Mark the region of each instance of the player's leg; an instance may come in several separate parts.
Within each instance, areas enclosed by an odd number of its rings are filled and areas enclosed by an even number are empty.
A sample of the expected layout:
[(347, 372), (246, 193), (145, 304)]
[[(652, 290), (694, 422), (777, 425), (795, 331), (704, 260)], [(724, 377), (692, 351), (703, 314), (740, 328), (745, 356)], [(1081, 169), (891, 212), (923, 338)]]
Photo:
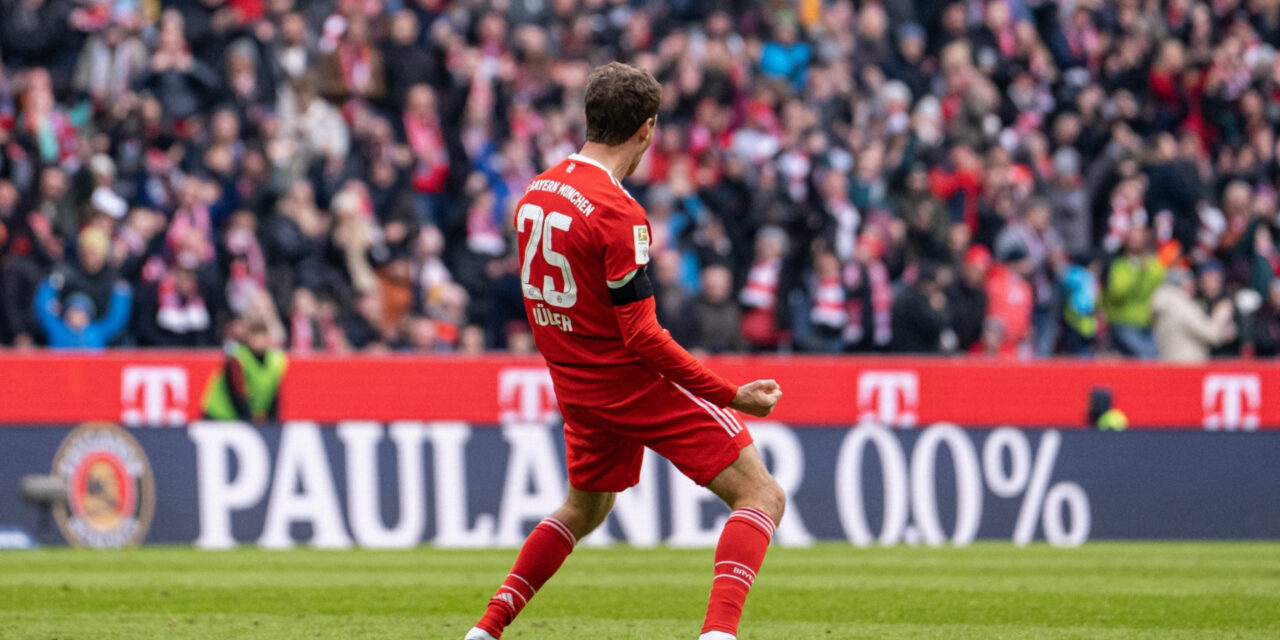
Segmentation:
[(564, 504), (535, 528), (523, 545), (511, 572), (489, 603), (485, 615), (466, 640), (486, 640), (498, 638), (538, 589), (557, 571), (580, 538), (587, 535), (602, 523), (612, 508), (616, 493), (636, 484), (643, 461), (643, 447), (639, 442), (617, 435), (608, 417), (595, 409), (560, 403), (564, 424), (567, 469), (570, 488)]
[(752, 442), (751, 436), (734, 411), (716, 407), (670, 382), (635, 404), (644, 408), (622, 423), (632, 435), (644, 434), (645, 444), (669, 460), (685, 475), (700, 485), (708, 487), (734, 509), (720, 537), (716, 553), (711, 597), (703, 630), (705, 638), (734, 638), (744, 602), (784, 508), (785, 494), (768, 472)]
[(762, 563), (773, 534), (785, 508), (785, 493), (769, 473), (753, 444), (742, 449), (737, 460), (706, 485), (733, 509), (720, 537), (715, 554), (713, 582), (701, 636), (702, 640), (726, 640), (735, 637), (745, 601)]
[(587, 535), (602, 523), (612, 508), (616, 494), (611, 492), (588, 492), (571, 488), (564, 504), (538, 525), (525, 540), (511, 571), (490, 601), (484, 615), (475, 628), (466, 636), (466, 640), (486, 640), (499, 638), (502, 632), (514, 619), (543, 584), (552, 577), (572, 551), (578, 539)]

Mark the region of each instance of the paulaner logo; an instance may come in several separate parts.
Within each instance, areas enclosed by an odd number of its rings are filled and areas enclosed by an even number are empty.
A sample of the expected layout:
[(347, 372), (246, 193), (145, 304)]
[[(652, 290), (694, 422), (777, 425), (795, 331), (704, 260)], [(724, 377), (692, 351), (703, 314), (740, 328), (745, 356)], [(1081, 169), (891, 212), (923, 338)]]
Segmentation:
[(62, 442), (54, 457), (51, 473), (64, 479), (67, 489), (66, 502), (54, 507), (55, 519), (63, 536), (74, 546), (117, 547), (141, 544), (149, 529), (154, 511), (155, 493), (151, 467), (144, 451), (135, 439), (123, 429), (108, 423), (89, 423), (76, 428)]

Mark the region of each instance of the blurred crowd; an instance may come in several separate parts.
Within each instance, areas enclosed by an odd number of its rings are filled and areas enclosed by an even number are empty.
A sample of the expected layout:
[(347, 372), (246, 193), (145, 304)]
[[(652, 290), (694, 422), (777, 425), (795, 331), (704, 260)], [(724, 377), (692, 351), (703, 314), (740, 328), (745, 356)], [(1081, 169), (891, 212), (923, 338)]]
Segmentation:
[(290, 352), (531, 350), (510, 225), (513, 206), (532, 176), (578, 149), (583, 136), (582, 90), (590, 68), (616, 58), (650, 70), (664, 85), (656, 142), (627, 188), (647, 208), (654, 231), (651, 268), (661, 321), (683, 343), (700, 351), (976, 353), (1013, 357), (1110, 354), (1187, 361), (1280, 352), (1280, 254), (1276, 250), (1280, 85), (1278, 0), (922, 0), (868, 1), (365, 0), (0, 0), (0, 345), (210, 347), (263, 328)]

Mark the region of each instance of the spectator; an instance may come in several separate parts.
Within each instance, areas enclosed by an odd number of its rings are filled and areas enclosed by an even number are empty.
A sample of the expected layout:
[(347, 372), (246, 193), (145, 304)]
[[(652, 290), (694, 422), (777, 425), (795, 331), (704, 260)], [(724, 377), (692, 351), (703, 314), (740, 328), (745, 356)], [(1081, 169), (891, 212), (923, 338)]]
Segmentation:
[(951, 319), (947, 309), (947, 301), (943, 285), (939, 281), (938, 273), (931, 265), (921, 267), (917, 280), (895, 299), (893, 309), (893, 335), (892, 350), (900, 353), (935, 354), (943, 350), (943, 335), (950, 325)]
[(400, 350), (423, 353), (433, 353), (442, 347), (438, 340), (436, 325), (431, 319), (420, 315), (411, 315), (404, 319), (405, 328), (403, 330), (404, 338)]
[(152, 55), (148, 73), (142, 86), (159, 100), (165, 119), (182, 127), (188, 126), (186, 120), (198, 115), (203, 105), (207, 104), (214, 95), (219, 81), (213, 71), (202, 61), (193, 56), (183, 32), (185, 22), (179, 12), (169, 8), (162, 17), (157, 38), (157, 49)]
[[(654, 286), (656, 312), (660, 325), (666, 328), (684, 344), (696, 335), (696, 331), (691, 320), (685, 313), (694, 296), (686, 289), (680, 279), (681, 261), (679, 254), (671, 250), (651, 251), (650, 267), (645, 268)], [(739, 332), (736, 327), (733, 332), (737, 336)]]
[(26, 78), (27, 86), (21, 101), (22, 108), (15, 131), (15, 137), (23, 141), (23, 146), (31, 150), (38, 160), (45, 165), (57, 165), (64, 168), (76, 166), (82, 142), (81, 136), (90, 114), (84, 104), (68, 109), (58, 104), (54, 95), (51, 74), (41, 67), (29, 72)]
[(802, 87), (807, 77), (811, 52), (808, 44), (798, 41), (798, 31), (794, 16), (788, 14), (780, 16), (776, 27), (775, 39), (766, 43), (762, 49), (760, 65), (762, 71), (765, 75), (777, 77), (788, 82), (796, 89)]
[(344, 328), (344, 333), (352, 348), (359, 350), (377, 351), (386, 349), (390, 341), (384, 336), (381, 298), (377, 293), (369, 292), (358, 295), (353, 313), (348, 314)]
[(1015, 246), (1000, 257), (1000, 262), (990, 270), (986, 283), (987, 313), (984, 323), (982, 340), (983, 350), (986, 354), (1004, 357), (1020, 357), (1029, 347), (1026, 341), (1030, 337), (1034, 294), (1031, 287), (1022, 274), (1031, 271), (1031, 260), (1021, 247)]
[(224, 263), (221, 270), (225, 283), (225, 297), (230, 310), (237, 315), (247, 314), (257, 296), (266, 291), (266, 281), (267, 275), (265, 258), (256, 233), (257, 221), (249, 211), (239, 211), (232, 215), (226, 227), (219, 253)]
[(315, 64), (315, 53), (309, 42), (308, 27), (304, 16), (296, 11), (285, 14), (280, 20), (279, 35), (275, 41), (272, 53), (275, 65), (283, 72), (286, 81), (295, 81), (303, 77)]
[(184, 252), (168, 267), (167, 272), (154, 283), (143, 288), (138, 296), (136, 312), (134, 316), (134, 330), (138, 339), (139, 346), (173, 348), (211, 347), (217, 344), (213, 323), (215, 310), (207, 300), (198, 279), (197, 269), (202, 260), (194, 253)]
[(481, 354), (485, 352), (487, 348), (485, 332), (483, 328), (477, 325), (469, 325), (461, 329), (458, 350), (459, 355), (465, 355), (472, 356)]
[(1280, 354), (1280, 278), (1273, 281), (1260, 310), (1252, 320), (1253, 332), (1252, 336), (1256, 354), (1260, 357), (1274, 357)]
[(148, 67), (149, 57), (147, 49), (130, 24), (132, 17), (118, 13), (113, 15), (101, 32), (92, 35), (87, 39), (78, 59), (73, 84), (75, 90), (87, 93), (96, 106), (105, 107), (130, 98), (135, 84)]
[[(403, 322), (414, 310), (414, 293), (411, 277), (411, 265), (405, 256), (397, 256), (378, 269), (373, 290), (377, 292), (381, 299), (381, 327), (385, 335), (392, 335), (402, 327)], [(428, 304), (437, 303), (455, 294), (452, 288), (457, 285), (448, 285), (434, 291), (436, 297), (427, 299)]]
[(980, 245), (973, 245), (965, 252), (958, 276), (947, 289), (947, 307), (951, 317), (951, 327), (955, 333), (957, 341), (957, 349), (962, 352), (981, 350), (981, 340), (987, 313), (987, 296), (985, 284), (992, 265), (992, 259), (989, 250)]
[(103, 349), (121, 333), (129, 322), (131, 305), (131, 293), (127, 284), (119, 281), (113, 285), (109, 308), (100, 319), (95, 319), (95, 304), (87, 294), (74, 293), (66, 297), (60, 313), (58, 299), (58, 277), (44, 281), (37, 292), (35, 301), (37, 317), (50, 347), (57, 349)]
[(997, 238), (996, 253), (1002, 255), (1015, 253), (1026, 257), (1019, 262), (1020, 274), (1031, 285), (1034, 298), (1032, 310), (1032, 321), (1034, 329), (1034, 348), (1037, 356), (1047, 357), (1053, 354), (1058, 332), (1058, 307), (1057, 274), (1064, 260), (1064, 253), (1061, 239), (1051, 224), (1051, 210), (1048, 201), (1035, 199), (1028, 202), (1022, 219), (1009, 224)]
[(1067, 269), (1062, 281), (1063, 293), (1063, 321), (1064, 327), (1062, 344), (1064, 353), (1079, 357), (1092, 357), (1096, 353), (1099, 327), (1098, 316), (1098, 308), (1100, 292), (1099, 275), (1101, 270), (1099, 258), (1090, 255), (1080, 257)]
[(58, 166), (48, 166), (40, 171), (36, 199), (31, 208), (41, 213), (44, 218), (52, 222), (60, 235), (65, 238), (74, 237), (78, 232), (82, 222), (70, 195), (70, 186), (66, 172)]
[[(87, 166), (91, 190), (89, 197), (88, 209), (91, 213), (104, 214), (117, 221), (124, 217), (129, 208), (127, 202), (115, 191), (116, 169), (114, 161), (105, 154), (97, 154), (92, 157)], [(82, 223), (90, 221), (82, 219)]]
[(143, 207), (135, 207), (123, 220), (112, 243), (109, 263), (126, 281), (133, 282), (152, 281), (163, 267), (163, 261), (161, 257), (164, 225), (168, 223), (159, 213)]
[(96, 309), (107, 310), (115, 296), (114, 289), (119, 277), (118, 271), (107, 264), (110, 241), (107, 233), (98, 227), (89, 227), (80, 233), (77, 242), (77, 264), (65, 266), (55, 270), (55, 274), (65, 283), (60, 286), (61, 295), (66, 296), (77, 293), (87, 295)]
[(1126, 235), (1123, 254), (1113, 260), (1107, 272), (1103, 306), (1108, 323), (1112, 346), (1123, 354), (1144, 359), (1154, 359), (1159, 355), (1151, 331), (1152, 297), (1164, 278), (1165, 267), (1150, 250), (1147, 229), (1135, 226)]
[(305, 288), (299, 288), (294, 291), (290, 307), (289, 334), (289, 351), (298, 354), (306, 354), (314, 352), (339, 352), (343, 350), (342, 330), (332, 317), (327, 316), (321, 312), (321, 306), (313, 292)]
[[(1237, 307), (1233, 298), (1226, 289), (1225, 272), (1223, 264), (1215, 259), (1207, 259), (1199, 264), (1195, 271), (1194, 285), (1194, 299), (1204, 312), (1212, 316), (1222, 307), (1226, 307), (1229, 311), (1225, 312), (1230, 318), (1233, 325), (1239, 328), (1243, 323), (1243, 315)], [(1240, 333), (1237, 329), (1229, 339), (1222, 340), (1213, 345), (1209, 354), (1213, 357), (1240, 357), (1242, 346)]]
[(1152, 297), (1153, 331), (1160, 359), (1173, 362), (1194, 363), (1204, 362), (1209, 358), (1211, 348), (1235, 336), (1235, 326), (1231, 319), (1233, 310), (1229, 301), (1224, 300), (1214, 307), (1211, 315), (1204, 312), (1194, 299), (1195, 279), (1184, 269), (1179, 268), (1171, 271)]
[(710, 265), (702, 271), (700, 294), (687, 304), (682, 314), (692, 324), (692, 335), (687, 336), (687, 344), (690, 348), (712, 353), (722, 353), (742, 350), (742, 340), (738, 330), (740, 319), (738, 305), (733, 301), (732, 274), (727, 267), (720, 265)]
[(432, 297), (427, 299), (425, 307), (427, 317), (433, 322), (438, 348), (451, 351), (457, 347), (460, 337), (460, 331), (465, 323), (469, 299), (465, 289), (458, 285), (454, 284), (437, 289)]
[(19, 221), (18, 206), (19, 192), (10, 181), (0, 179), (0, 256), (6, 255), (9, 241), (11, 240), (11, 232)]
[(1075, 256), (1084, 255), (1091, 252), (1093, 239), (1091, 213), (1089, 209), (1089, 195), (1083, 183), (1083, 178), (1080, 172), (1080, 153), (1073, 148), (1066, 146), (1053, 154), (1053, 177), (1047, 193), (1054, 229), (1061, 239), (1062, 247), (1066, 254)]
[(444, 81), (438, 68), (437, 51), (419, 44), (420, 26), (417, 16), (412, 10), (402, 9), (391, 18), (390, 39), (381, 53), (386, 69), (386, 104), (393, 112), (402, 109), (411, 87), (418, 85), (438, 86)]
[(312, 160), (324, 160), (334, 162), (346, 157), (351, 145), (349, 130), (339, 111), (318, 96), (314, 80), (309, 76), (303, 76), (293, 82), (290, 90), (282, 91), (277, 103), (277, 112), (280, 117), (280, 136), (273, 141), (277, 146), (273, 155), (277, 165), (288, 170), (294, 176), (301, 177), (311, 166)]
[(264, 53), (257, 43), (249, 38), (241, 38), (233, 43), (226, 51), (224, 87), (226, 97), (238, 108), (256, 120), (263, 116), (263, 111), (270, 108), (276, 101), (275, 81), (262, 57)]
[(417, 84), (408, 89), (402, 125), (414, 163), (412, 182), (413, 188), (425, 197), (425, 207), (439, 223), (439, 197), (448, 185), (451, 167), (449, 154), (437, 108), (435, 92), (426, 84)]
[(877, 231), (867, 230), (860, 236), (855, 255), (855, 262), (845, 269), (844, 282), (847, 289), (848, 321), (845, 332), (845, 340), (855, 351), (876, 351), (888, 349), (892, 338), (892, 308), (893, 300), (892, 285), (888, 267), (884, 263), (885, 241)]
[(741, 329), (744, 342), (754, 349), (775, 348), (781, 341), (781, 330), (777, 321), (778, 307), (778, 292), (781, 281), (782, 259), (787, 250), (787, 235), (778, 227), (768, 227), (760, 231), (756, 241), (755, 261), (747, 276), (747, 280), (739, 298), (745, 310), (741, 319)]
[(927, 53), (925, 31), (920, 25), (913, 23), (906, 23), (898, 29), (896, 42), (897, 46), (893, 56), (885, 63), (885, 72), (888, 77), (901, 81), (910, 89), (912, 95), (919, 96), (927, 94), (930, 88), (931, 80), (925, 57)]
[(8, 64), (20, 67), (40, 67), (52, 65), (64, 50), (66, 39), (69, 35), (67, 10), (59, 3), (46, 0), (21, 0), (0, 5), (0, 41)]
[(842, 279), (842, 268), (840, 260), (834, 253), (820, 252), (813, 255), (814, 267), (810, 278), (807, 304), (797, 307), (801, 314), (807, 313), (807, 317), (803, 317), (796, 322), (796, 344), (807, 351), (837, 353), (846, 350), (845, 331), (849, 321), (849, 306), (846, 299), (846, 292)]
[(335, 49), (320, 61), (320, 93), (332, 102), (340, 104), (352, 99), (379, 101), (383, 98), (386, 89), (382, 54), (371, 44), (368, 19), (357, 12), (346, 21), (345, 29)]
[(6, 316), (6, 324), (14, 346), (26, 347), (33, 346), (38, 333), (33, 312), (37, 287), (62, 260), (64, 251), (63, 239), (57, 234), (50, 220), (39, 211), (32, 211), (18, 227), (9, 243), (3, 285), (0, 289), (4, 297), (3, 311)]

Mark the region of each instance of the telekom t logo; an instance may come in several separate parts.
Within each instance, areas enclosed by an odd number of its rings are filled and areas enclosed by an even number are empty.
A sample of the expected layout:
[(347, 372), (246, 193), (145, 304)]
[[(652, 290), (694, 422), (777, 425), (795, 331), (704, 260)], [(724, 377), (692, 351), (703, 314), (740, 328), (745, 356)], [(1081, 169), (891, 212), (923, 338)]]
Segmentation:
[(1203, 391), (1204, 426), (1206, 430), (1255, 430), (1259, 425), (1262, 400), (1260, 376), (1253, 374), (1209, 374), (1204, 378)]
[(499, 375), (499, 401), (500, 411), (499, 418), (502, 423), (519, 422), (530, 422), (544, 424), (553, 421), (558, 412), (550, 374), (546, 368), (504, 368)]
[(125, 366), (122, 371), (121, 391), (122, 411), (121, 420), (128, 426), (166, 426), (181, 426), (187, 421), (188, 387), (188, 377), (185, 368), (174, 366)]
[(915, 426), (918, 420), (919, 398), (919, 381), (917, 373), (913, 371), (865, 371), (859, 374), (857, 385), (857, 405), (860, 421), (870, 421), (880, 425), (910, 427)]

